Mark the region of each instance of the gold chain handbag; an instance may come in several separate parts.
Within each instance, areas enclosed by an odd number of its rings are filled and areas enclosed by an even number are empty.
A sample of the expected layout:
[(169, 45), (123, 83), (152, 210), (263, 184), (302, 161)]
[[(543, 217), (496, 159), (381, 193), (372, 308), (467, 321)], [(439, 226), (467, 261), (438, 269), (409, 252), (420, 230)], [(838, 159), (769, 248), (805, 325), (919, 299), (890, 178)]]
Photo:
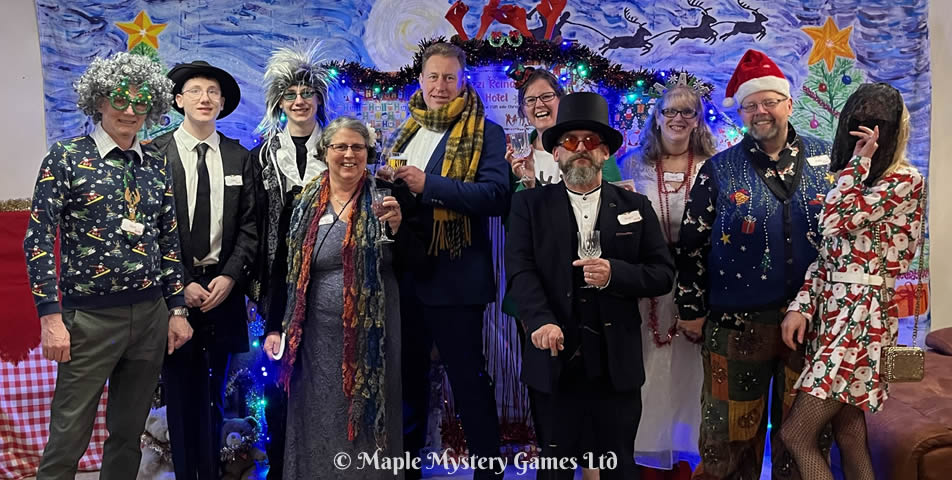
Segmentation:
[[(920, 310), (920, 301), (922, 297), (922, 274), (926, 261), (924, 252), (926, 216), (924, 210), (920, 221), (919, 236), (919, 256), (917, 272), (917, 284), (915, 290), (915, 313), (912, 340), (912, 346), (892, 345), (892, 341), (882, 349), (882, 361), (881, 376), (887, 383), (916, 382), (923, 380), (925, 370), (925, 357), (923, 349), (917, 346), (918, 326)], [(892, 293), (884, 280), (883, 287), (883, 296), (886, 301), (882, 309), (885, 325), (887, 332), (891, 332), (889, 323), (889, 309), (892, 305), (893, 300)], [(884, 247), (880, 270), (885, 280), (886, 249)], [(924, 204), (927, 191), (924, 185), (922, 195), (916, 209)], [(881, 223), (881, 228), (886, 224)]]

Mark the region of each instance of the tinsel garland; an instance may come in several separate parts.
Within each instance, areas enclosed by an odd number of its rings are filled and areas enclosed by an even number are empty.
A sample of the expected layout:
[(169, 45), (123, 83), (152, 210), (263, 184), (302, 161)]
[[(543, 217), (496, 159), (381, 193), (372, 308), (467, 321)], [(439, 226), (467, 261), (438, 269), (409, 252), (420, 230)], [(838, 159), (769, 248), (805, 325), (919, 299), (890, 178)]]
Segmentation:
[(146, 431), (142, 434), (141, 438), (142, 446), (155, 452), (159, 456), (160, 464), (165, 464), (172, 465), (172, 456), (169, 442), (163, 442), (154, 437), (153, 435)]
[(226, 383), (224, 391), (225, 395), (229, 396), (233, 394), (237, 391), (247, 391), (253, 383), (253, 380), (250, 371), (246, 368), (241, 368), (230, 376)]
[(14, 199), (0, 200), (0, 212), (25, 211), (30, 209), (31, 203), (31, 199), (25, 198), (20, 199)]
[[(530, 63), (541, 62), (549, 65), (582, 66), (583, 77), (596, 84), (617, 91), (643, 90), (654, 97), (661, 94), (649, 90), (661, 78), (671, 78), (680, 74), (681, 70), (654, 70), (642, 69), (635, 71), (626, 70), (624, 66), (614, 63), (585, 46), (572, 42), (556, 43), (525, 38), (521, 42), (508, 40), (497, 45), (486, 40), (475, 40), (461, 41), (455, 35), (451, 41), (466, 53), (468, 66), (479, 66), (510, 63)], [(448, 41), (443, 37), (421, 40), (419, 49), (415, 54), (412, 64), (404, 66), (398, 72), (381, 72), (373, 68), (363, 66), (355, 62), (331, 62), (325, 65), (331, 72), (342, 80), (341, 84), (355, 90), (371, 90), (376, 94), (400, 91), (415, 84), (422, 69), (423, 52), (426, 48), (435, 43)], [(710, 92), (714, 89), (713, 84), (701, 81), (686, 71), (690, 84), (698, 84), (707, 88), (704, 98), (711, 102)]]

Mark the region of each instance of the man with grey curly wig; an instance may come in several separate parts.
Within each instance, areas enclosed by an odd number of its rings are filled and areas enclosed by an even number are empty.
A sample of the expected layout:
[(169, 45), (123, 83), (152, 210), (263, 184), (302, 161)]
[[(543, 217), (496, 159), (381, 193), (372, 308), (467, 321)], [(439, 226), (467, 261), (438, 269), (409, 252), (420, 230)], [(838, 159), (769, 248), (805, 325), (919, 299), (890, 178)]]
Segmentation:
[[(72, 479), (75, 475), (79, 459), (87, 448), (104, 384), (110, 381), (106, 421), (110, 433), (104, 445), (101, 479), (134, 479), (140, 462), (140, 440), (165, 352), (171, 353), (190, 339), (192, 332), (184, 315), (183, 283), (171, 180), (164, 160), (152, 146), (139, 144), (136, 134), (145, 122), (155, 122), (170, 108), (172, 83), (163, 75), (161, 65), (146, 57), (120, 52), (106, 59), (96, 58), (74, 86), (79, 96), (78, 106), (96, 122), (92, 133), (54, 144), (42, 162), (32, 200), (32, 218), (24, 242), (29, 276), (41, 324), (41, 342), (44, 358), (60, 363), (50, 414), (50, 435), (37, 474), (38, 479)], [(62, 255), (58, 273), (53, 251), (58, 229)]]

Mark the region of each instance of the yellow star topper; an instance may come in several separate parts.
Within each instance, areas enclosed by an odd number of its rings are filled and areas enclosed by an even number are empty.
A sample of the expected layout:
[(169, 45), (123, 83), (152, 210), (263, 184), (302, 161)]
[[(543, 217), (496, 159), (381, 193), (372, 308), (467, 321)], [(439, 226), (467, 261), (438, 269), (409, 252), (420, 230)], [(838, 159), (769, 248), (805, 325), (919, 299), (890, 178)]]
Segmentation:
[(851, 34), (852, 26), (847, 27), (841, 30), (836, 27), (832, 17), (828, 17), (825, 23), (822, 27), (805, 27), (801, 29), (814, 40), (814, 47), (809, 56), (808, 65), (811, 65), (821, 60), (825, 62), (828, 70), (832, 71), (836, 57), (839, 56), (855, 60), (855, 56), (849, 44), (849, 38)]
[(116, 22), (116, 25), (128, 35), (128, 50), (132, 50), (135, 46), (144, 41), (153, 48), (157, 50), (158, 46), (157, 36), (166, 28), (167, 24), (153, 24), (148, 14), (144, 11), (140, 11), (132, 22)]

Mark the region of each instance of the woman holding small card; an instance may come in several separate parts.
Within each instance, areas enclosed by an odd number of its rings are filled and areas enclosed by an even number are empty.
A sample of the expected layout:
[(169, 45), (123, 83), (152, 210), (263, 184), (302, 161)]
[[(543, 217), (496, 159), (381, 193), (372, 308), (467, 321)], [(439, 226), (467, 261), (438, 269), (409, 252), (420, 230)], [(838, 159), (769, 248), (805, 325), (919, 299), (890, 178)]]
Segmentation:
[[(679, 333), (677, 312), (673, 291), (664, 296), (642, 299), (639, 305), (642, 320), (642, 342), (646, 381), (641, 391), (643, 405), (652, 405), (652, 414), (642, 416), (635, 442), (636, 463), (643, 466), (643, 478), (690, 478), (692, 465), (698, 462), (698, 436), (701, 412), (700, 403), (703, 375), (699, 339), (690, 337), (688, 332)], [(715, 153), (714, 137), (702, 114), (704, 108), (701, 94), (691, 86), (679, 81), (665, 92), (650, 112), (640, 139), (640, 146), (625, 161), (626, 178), (633, 178), (636, 190), (649, 198), (657, 214), (667, 241), (672, 246), (677, 242), (686, 201), (701, 165)]]

